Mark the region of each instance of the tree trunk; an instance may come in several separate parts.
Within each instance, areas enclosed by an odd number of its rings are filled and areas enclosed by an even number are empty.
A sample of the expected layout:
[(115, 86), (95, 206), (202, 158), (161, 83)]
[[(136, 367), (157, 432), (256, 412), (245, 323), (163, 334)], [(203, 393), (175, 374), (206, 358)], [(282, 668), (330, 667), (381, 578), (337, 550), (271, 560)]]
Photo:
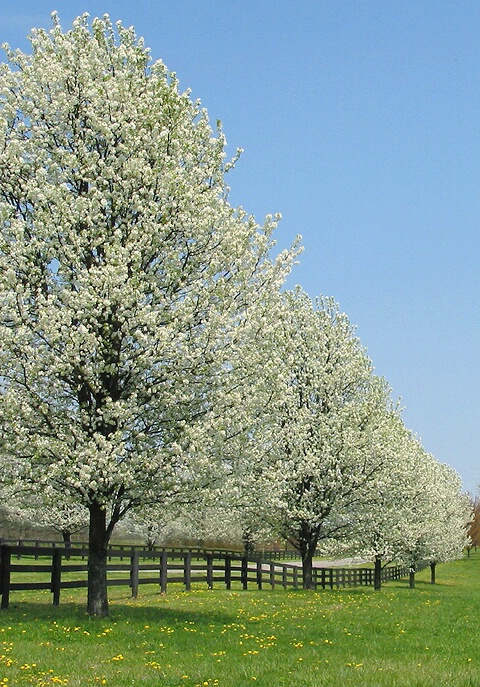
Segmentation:
[(106, 579), (107, 557), (107, 547), (109, 536), (107, 532), (106, 517), (106, 511), (97, 504), (92, 504), (89, 508), (90, 512), (89, 537), (88, 580), (87, 610), (90, 616), (100, 617), (104, 617), (108, 616), (107, 578)]
[(301, 526), (298, 547), (301, 555), (303, 576), (303, 589), (314, 589), (316, 588), (313, 572), (313, 558), (315, 554), (319, 537), (319, 533), (320, 529), (312, 527), (306, 523), (302, 523)]
[(249, 528), (245, 528), (242, 533), (242, 536), (244, 551), (243, 555), (247, 557), (252, 557), (255, 553), (255, 542), (252, 530)]
[(436, 562), (432, 561), (434, 562), (430, 562), (431, 580), (431, 584), (435, 584), (436, 582)]
[[(70, 548), (71, 546), (71, 534), (70, 530), (62, 530), (62, 535), (63, 541), (65, 548)], [(70, 560), (70, 557), (67, 553), (66, 558), (66, 560)]]
[(374, 566), (374, 590), (381, 590), (381, 578), (382, 564), (382, 560), (380, 556), (375, 556)]
[(303, 581), (303, 589), (315, 589), (315, 585), (313, 579), (313, 555), (308, 551), (302, 554), (302, 559)]
[(415, 587), (415, 564), (410, 565), (409, 580), (409, 587), (412, 589), (416, 588)]

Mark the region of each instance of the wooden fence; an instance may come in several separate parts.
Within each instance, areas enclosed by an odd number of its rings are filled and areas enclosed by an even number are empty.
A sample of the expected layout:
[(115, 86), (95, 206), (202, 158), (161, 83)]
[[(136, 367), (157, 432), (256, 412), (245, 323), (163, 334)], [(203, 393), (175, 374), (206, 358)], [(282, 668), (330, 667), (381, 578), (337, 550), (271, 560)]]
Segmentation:
[[(72, 541), (67, 544), (62, 540), (46, 540), (24, 538), (12, 539), (4, 539), (0, 538), (0, 546), (3, 544), (19, 546), (34, 546), (38, 548), (45, 547), (62, 548), (66, 547), (87, 548), (88, 544), (84, 541)], [(205, 551), (205, 547), (191, 547), (183, 546), (179, 547), (163, 546), (153, 546), (149, 548), (141, 545), (124, 544), (118, 543), (110, 543), (109, 548), (113, 550), (126, 551), (130, 551), (133, 549), (157, 551), (190, 551), (193, 553), (201, 551)], [(262, 549), (253, 552), (255, 557), (259, 557), (266, 561), (275, 560), (298, 560), (299, 554), (298, 550), (288, 549)], [(216, 553), (222, 553), (228, 555), (234, 555), (238, 556), (244, 554), (240, 548), (225, 549), (221, 548), (209, 549), (209, 551)], [(321, 555), (318, 551), (316, 555)]]
[[(44, 548), (77, 549), (87, 550), (88, 546), (87, 542), (83, 541), (74, 541), (67, 543), (60, 540), (18, 539), (6, 539), (0, 537), (0, 546), (4, 545), (15, 546), (20, 548), (27, 547), (34, 547), (39, 551)], [(149, 547), (142, 545), (137, 545), (116, 543), (109, 543), (109, 552), (118, 551), (122, 556), (122, 553), (128, 556), (132, 550), (139, 551), (143, 556), (143, 552), (161, 552), (165, 551), (172, 552), (192, 552), (192, 554), (205, 551), (205, 547), (193, 547), (181, 546), (177, 547), (165, 546), (155, 546)], [(238, 556), (242, 555), (240, 549), (213, 548), (207, 551), (217, 554)], [(21, 553), (16, 555), (21, 557)], [(86, 557), (87, 553), (83, 555)]]
[[(261, 590), (263, 586), (300, 589), (303, 584), (302, 570), (299, 565), (254, 559), (249, 559), (234, 552), (208, 551), (199, 549), (177, 550), (151, 550), (139, 548), (108, 548), (107, 586), (130, 586), (132, 597), (136, 597), (141, 584), (156, 584), (161, 592), (166, 592), (169, 584), (180, 583), (189, 591), (193, 583), (205, 583), (209, 589), (220, 583), (230, 590), (233, 583), (237, 583), (245, 590), (252, 584)], [(52, 593), (54, 606), (59, 604), (61, 590), (87, 587), (87, 548), (67, 547), (51, 547), (2, 544), (0, 548), (0, 584), (1, 608), (8, 609), (11, 592), (21, 590), (48, 590)], [(330, 589), (374, 584), (374, 570), (370, 568), (336, 568), (314, 568), (313, 579), (316, 588)], [(382, 571), (382, 582), (409, 576), (409, 567), (386, 567)], [(30, 581), (21, 581), (22, 573), (29, 574)], [(38, 580), (31, 581), (32, 574), (38, 575)]]

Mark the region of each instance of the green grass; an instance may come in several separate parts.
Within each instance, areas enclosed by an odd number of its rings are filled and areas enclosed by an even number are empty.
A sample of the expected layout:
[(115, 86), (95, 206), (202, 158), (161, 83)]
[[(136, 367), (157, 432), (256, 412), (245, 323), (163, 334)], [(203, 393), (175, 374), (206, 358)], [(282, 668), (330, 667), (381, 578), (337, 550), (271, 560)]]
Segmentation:
[(347, 590), (312, 592), (275, 590), (227, 592), (219, 587), (211, 591), (199, 588), (187, 593), (174, 586), (162, 597), (154, 586), (141, 587), (138, 600), (129, 599), (127, 588), (111, 588), (111, 617), (105, 620), (89, 620), (84, 611), (84, 591), (63, 592), (60, 607), (51, 606), (51, 594), (39, 592), (12, 592), (10, 609), (0, 612), (0, 686), (64, 684), (73, 687), (104, 684), (119, 687), (138, 685), (149, 687), (353, 687), (478, 687), (480, 683), (480, 652), (478, 648), (478, 619), (480, 615), (480, 555), (438, 567), (436, 585), (430, 585), (428, 569), (417, 575), (417, 589), (409, 590), (407, 580), (386, 584), (381, 592), (363, 588)]

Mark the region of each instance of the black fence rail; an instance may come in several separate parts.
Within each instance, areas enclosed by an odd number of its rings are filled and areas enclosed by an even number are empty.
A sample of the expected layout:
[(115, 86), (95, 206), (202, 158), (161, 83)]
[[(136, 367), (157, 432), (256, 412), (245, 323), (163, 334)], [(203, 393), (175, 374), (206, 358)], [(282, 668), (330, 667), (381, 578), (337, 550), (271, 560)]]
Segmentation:
[[(60, 539), (49, 539), (9, 538), (0, 538), (0, 545), (27, 546), (62, 548), (67, 547), (84, 548), (88, 548), (88, 543), (83, 540), (73, 540), (67, 543)], [(190, 551), (195, 552), (206, 551), (205, 547), (197, 546), (180, 546), (176, 547), (155, 545), (149, 546), (138, 544), (135, 545), (122, 543), (110, 543), (109, 548), (113, 550), (124, 550), (128, 551), (132, 550), (161, 551)], [(299, 556), (299, 551), (292, 549), (270, 549), (260, 548), (253, 553), (253, 557), (258, 557), (264, 560), (298, 560)], [(208, 547), (209, 551), (227, 554), (238, 555), (243, 553), (242, 548), (214, 548)], [(319, 551), (314, 555), (320, 555)]]
[[(374, 586), (374, 568), (368, 568), (357, 567), (347, 568), (336, 568), (315, 568), (316, 586), (323, 589), (330, 588), (330, 589), (360, 586)], [(383, 583), (400, 579), (410, 576), (411, 570), (409, 566), (391, 566), (382, 568), (381, 575), (381, 582)], [(416, 573), (426, 567), (427, 563), (421, 563), (416, 566)]]
[[(21, 549), (26, 547), (31, 548), (33, 547), (39, 551), (45, 548), (76, 549), (88, 550), (88, 543), (84, 541), (74, 541), (66, 543), (60, 540), (18, 539), (8, 539), (0, 538), (0, 546), (5, 545), (17, 547)], [(114, 552), (125, 553), (127, 557), (132, 550), (140, 552), (141, 555), (148, 555), (153, 552), (159, 553), (164, 551), (181, 553), (188, 552), (199, 555), (205, 553), (205, 547), (196, 547), (180, 546), (176, 547), (168, 546), (153, 546), (109, 543), (109, 552)], [(221, 555), (233, 555), (237, 556), (242, 555), (241, 549), (213, 548), (207, 551)], [(16, 554), (21, 557), (22, 553)]]
[[(282, 561), (289, 560), (298, 560), (300, 555), (298, 550), (288, 549), (262, 549), (257, 552), (253, 554), (264, 560), (278, 560)], [(315, 555), (320, 555), (320, 552), (317, 551)]]
[[(176, 550), (151, 550), (140, 547), (128, 549), (108, 548), (107, 586), (130, 586), (132, 597), (137, 597), (140, 585), (155, 584), (164, 594), (169, 584), (180, 583), (189, 591), (194, 583), (206, 584), (209, 589), (220, 583), (230, 590), (233, 583), (238, 583), (244, 591), (252, 584), (261, 589), (266, 586), (273, 589), (277, 587), (298, 589), (303, 587), (302, 568), (297, 564), (251, 559), (234, 552), (208, 551), (200, 549)], [(1, 608), (8, 608), (11, 591), (30, 590), (48, 590), (53, 594), (53, 605), (59, 605), (61, 590), (87, 587), (87, 549), (83, 547), (47, 547), (3, 544), (0, 548), (0, 584)], [(374, 570), (370, 568), (336, 568), (313, 568), (313, 582), (316, 588), (328, 589), (374, 585)], [(382, 581), (386, 582), (408, 576), (410, 571), (407, 566), (385, 567), (382, 571)]]

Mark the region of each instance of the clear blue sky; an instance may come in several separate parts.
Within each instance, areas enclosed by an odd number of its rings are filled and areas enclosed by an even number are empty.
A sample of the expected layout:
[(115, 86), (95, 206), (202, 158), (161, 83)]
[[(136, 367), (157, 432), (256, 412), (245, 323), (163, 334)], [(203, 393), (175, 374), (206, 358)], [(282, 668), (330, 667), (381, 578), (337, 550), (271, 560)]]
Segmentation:
[(405, 407), (404, 423), (420, 437), (426, 450), (455, 468), (464, 479), (465, 488), (474, 493), (480, 478), (480, 2), (471, 0), (197, 0), (76, 1), (70, 0), (0, 0), (0, 40), (27, 50), (26, 36), (32, 26), (50, 27), (50, 12), (57, 8), (64, 29), (69, 28), (74, 17), (86, 11), (97, 17), (105, 13), (136, 29), (156, 59), (161, 58), (208, 110), (212, 121), (221, 119), (232, 155), (238, 145), (246, 150), (230, 178), (231, 200), (262, 220), (266, 213), (281, 212), (284, 218), (276, 235), (281, 246), (290, 244), (297, 232), (303, 236), (304, 254), (289, 284), (300, 283), (312, 297), (320, 293), (334, 296), (351, 319), (379, 374), (384, 375)]

